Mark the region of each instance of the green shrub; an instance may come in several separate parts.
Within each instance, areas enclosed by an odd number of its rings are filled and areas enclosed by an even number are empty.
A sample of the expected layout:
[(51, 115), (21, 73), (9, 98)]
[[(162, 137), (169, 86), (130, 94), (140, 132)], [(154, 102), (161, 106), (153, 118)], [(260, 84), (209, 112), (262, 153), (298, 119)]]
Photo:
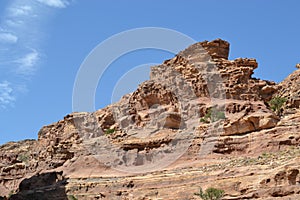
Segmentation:
[(104, 132), (107, 134), (111, 134), (115, 132), (115, 129), (108, 129)]
[(282, 111), (281, 110), (284, 104), (286, 103), (287, 99), (283, 97), (275, 96), (277, 97), (273, 97), (268, 103), (271, 108), (277, 115), (281, 115), (283, 113), (281, 113)]
[(29, 160), (29, 156), (26, 154), (19, 154), (18, 156), (18, 160), (23, 161), (21, 162), (27, 163)]
[(217, 108), (209, 108), (207, 112), (204, 117), (203, 116), (200, 120), (200, 122), (209, 123), (211, 120), (211, 122), (215, 122), (221, 119), (225, 119), (226, 117), (225, 118), (225, 113), (216, 109)]
[(68, 195), (68, 200), (79, 200), (73, 195)]
[(213, 122), (217, 121), (221, 119), (225, 119), (225, 113), (220, 111), (215, 110), (215, 111), (212, 112), (212, 114), (211, 118)]
[(208, 119), (206, 117), (202, 117), (201, 119), (200, 117), (200, 122), (205, 123), (209, 123)]
[(222, 190), (214, 188), (211, 187), (205, 190), (205, 191), (204, 193), (201, 187), (200, 188), (200, 189), (199, 193), (195, 193), (195, 195), (196, 195), (203, 199), (204, 200), (220, 200), (224, 195), (224, 190)]

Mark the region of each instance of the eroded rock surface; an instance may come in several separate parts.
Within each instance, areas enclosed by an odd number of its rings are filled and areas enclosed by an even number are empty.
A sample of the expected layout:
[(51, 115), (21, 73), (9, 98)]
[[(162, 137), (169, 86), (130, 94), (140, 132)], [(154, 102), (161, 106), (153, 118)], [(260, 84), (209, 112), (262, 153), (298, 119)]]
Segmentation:
[[(200, 199), (194, 195), (200, 188), (214, 187), (225, 190), (224, 199), (300, 199), (300, 148), (299, 69), (280, 83), (252, 78), (253, 71), (259, 66), (255, 59), (243, 58), (228, 61), (229, 43), (219, 39), (210, 42), (206, 41), (197, 43), (180, 52), (173, 58), (151, 68), (150, 80), (140, 84), (136, 91), (123, 97), (119, 102), (92, 113), (71, 113), (62, 120), (42, 128), (39, 132), (37, 141), (31, 140), (8, 143), (0, 147), (0, 196), (11, 196), (10, 199), (66, 199), (75, 197), (79, 199), (127, 199), (131, 200), (162, 199)], [(275, 96), (280, 96), (288, 99), (282, 116), (278, 116), (269, 108), (268, 101)]]

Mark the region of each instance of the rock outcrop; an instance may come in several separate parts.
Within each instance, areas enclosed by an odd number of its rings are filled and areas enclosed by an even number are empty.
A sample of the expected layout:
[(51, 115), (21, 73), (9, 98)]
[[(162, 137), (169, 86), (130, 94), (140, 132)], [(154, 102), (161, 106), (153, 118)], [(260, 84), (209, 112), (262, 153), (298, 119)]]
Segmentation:
[[(300, 144), (299, 73), (298, 69), (281, 83), (252, 78), (253, 71), (259, 66), (255, 59), (243, 58), (228, 61), (229, 43), (220, 39), (212, 41), (199, 42), (178, 53), (175, 57), (151, 68), (150, 80), (140, 84), (136, 91), (123, 97), (119, 102), (92, 113), (71, 113), (62, 120), (42, 128), (39, 132), (37, 141), (31, 140), (8, 143), (0, 147), (0, 196), (8, 196), (12, 199), (127, 199), (131, 200), (152, 199), (199, 199), (195, 194), (200, 188), (214, 187), (225, 190), (224, 199), (300, 199)], [(282, 116), (277, 116), (267, 103), (275, 96), (280, 96), (288, 99)]]
[(289, 108), (289, 111), (297, 109), (300, 107), (300, 74), (299, 63), (298, 65), (297, 63), (296, 68), (299, 68), (291, 74), (284, 80), (280, 83), (279, 84), (280, 89), (278, 90), (277, 95), (278, 96), (283, 97), (287, 99), (286, 108)]
[(42, 174), (38, 174), (28, 179), (24, 179), (20, 184), (19, 186), (19, 190), (16, 194), (12, 194), (10, 198), (8, 199), (15, 200), (23, 199), (38, 200), (50, 200), (54, 199), (59, 200), (67, 200), (68, 198), (65, 191), (64, 185), (66, 184), (66, 180), (62, 177), (62, 172), (49, 172)]

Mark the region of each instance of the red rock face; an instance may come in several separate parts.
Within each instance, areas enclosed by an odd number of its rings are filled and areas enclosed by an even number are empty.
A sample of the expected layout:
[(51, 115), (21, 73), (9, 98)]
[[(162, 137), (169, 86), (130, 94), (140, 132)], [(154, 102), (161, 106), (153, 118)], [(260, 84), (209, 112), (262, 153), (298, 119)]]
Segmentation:
[[(15, 194), (10, 199), (28, 199), (34, 194), (44, 199), (63, 199), (75, 197), (81, 199), (200, 199), (194, 195), (200, 188), (214, 187), (225, 190), (225, 199), (300, 199), (300, 161), (300, 134), (300, 114), (298, 98), (299, 94), (299, 70), (296, 71), (280, 84), (270, 81), (260, 80), (252, 77), (253, 71), (259, 66), (255, 59), (241, 58), (228, 61), (229, 43), (219, 39), (210, 42), (206, 41), (194, 44), (160, 65), (151, 67), (150, 80), (140, 84), (137, 90), (131, 94), (126, 95), (117, 103), (92, 113), (71, 113), (59, 122), (43, 127), (39, 132), (37, 141), (30, 140), (7, 144), (0, 147), (0, 196), (7, 196), (12, 190)], [(288, 101), (283, 110), (283, 116), (277, 116), (268, 105), (268, 101), (275, 96), (287, 97)]]

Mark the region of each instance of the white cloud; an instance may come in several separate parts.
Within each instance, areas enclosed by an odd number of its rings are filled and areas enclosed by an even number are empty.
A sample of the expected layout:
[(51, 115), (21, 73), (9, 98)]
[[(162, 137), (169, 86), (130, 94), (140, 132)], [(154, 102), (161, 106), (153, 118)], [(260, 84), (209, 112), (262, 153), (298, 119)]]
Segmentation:
[(14, 19), (14, 20), (9, 19), (4, 21), (6, 25), (10, 26), (16, 28), (14, 27), (19, 27), (25, 23), (21, 20)]
[(18, 41), (18, 37), (10, 33), (0, 33), (0, 42), (3, 43), (16, 43)]
[(39, 53), (35, 50), (31, 50), (33, 51), (27, 54), (23, 57), (17, 60), (16, 63), (20, 65), (19, 66), (16, 72), (18, 73), (16, 74), (28, 75), (32, 74), (36, 69), (36, 65), (39, 59)]
[[(39, 62), (42, 58), (39, 47), (40, 45), (41, 39), (44, 33), (41, 29), (44, 21), (51, 15), (52, 8), (50, 12), (48, 7), (57, 8), (65, 8), (74, 0), (13, 0), (5, 10), (5, 13), (0, 21), (0, 75), (4, 72), (5, 79), (14, 81), (13, 85), (9, 82), (0, 80), (0, 109), (13, 105), (16, 100), (16, 96), (20, 93), (25, 93), (27, 89), (26, 86), (27, 81), (35, 74), (39, 66)], [(22, 85), (14, 84), (18, 82), (22, 82)], [(5, 72), (10, 69), (8, 73)]]
[(64, 8), (69, 5), (69, 2), (66, 0), (36, 0), (39, 2), (51, 7), (60, 8)]
[(15, 97), (13, 95), (13, 90), (10, 85), (11, 85), (10, 83), (6, 81), (2, 81), (1, 83), (0, 81), (0, 106), (1, 108), (5, 108), (9, 105), (12, 105), (14, 103), (15, 99)]
[(24, 6), (18, 6), (10, 8), (10, 11), (11, 15), (16, 16), (21, 16), (30, 14), (31, 10), (32, 12), (32, 7), (27, 5), (22, 5)]

